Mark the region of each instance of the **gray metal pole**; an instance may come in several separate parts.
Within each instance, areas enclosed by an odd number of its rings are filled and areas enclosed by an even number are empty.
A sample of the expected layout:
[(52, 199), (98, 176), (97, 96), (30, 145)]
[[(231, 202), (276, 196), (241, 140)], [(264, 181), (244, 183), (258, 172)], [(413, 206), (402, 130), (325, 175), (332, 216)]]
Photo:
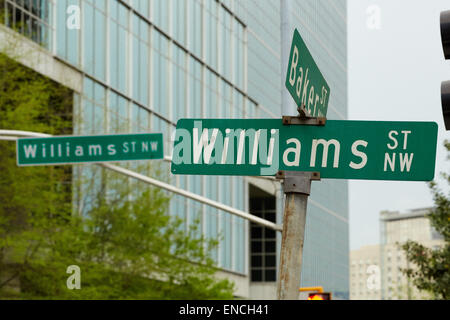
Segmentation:
[[(283, 219), (283, 225), (280, 254), (280, 264), (278, 276), (277, 298), (280, 300), (298, 300), (301, 271), (302, 255), (306, 217), (307, 202), (310, 190), (311, 178), (311, 174), (301, 172), (297, 173), (285, 172), (280, 172), (277, 177), (283, 180), (283, 185), (285, 196), (285, 203)], [(281, 86), (282, 90), (281, 95), (281, 116), (294, 116), (298, 115), (296, 108), (293, 106), (292, 99), (285, 87), (285, 79), (283, 76), (287, 69), (290, 51), (290, 44), (292, 37), (290, 18), (290, 0), (280, 0), (281, 46)]]
[(277, 297), (280, 300), (297, 300), (299, 296), (299, 289), (301, 277), (302, 255), (306, 221), (307, 203), (311, 187), (311, 180), (320, 180), (320, 174), (313, 172), (279, 172), (277, 176), (280, 179), (284, 179), (283, 183), (283, 187), (285, 195), (285, 202), (280, 260), (280, 268), (278, 280)]
[(284, 217), (282, 236), (280, 267), (280, 274), (277, 293), (279, 300), (297, 300), (299, 295), (299, 286), (301, 278), (302, 255), (306, 218), (306, 214), (308, 195), (286, 194)]

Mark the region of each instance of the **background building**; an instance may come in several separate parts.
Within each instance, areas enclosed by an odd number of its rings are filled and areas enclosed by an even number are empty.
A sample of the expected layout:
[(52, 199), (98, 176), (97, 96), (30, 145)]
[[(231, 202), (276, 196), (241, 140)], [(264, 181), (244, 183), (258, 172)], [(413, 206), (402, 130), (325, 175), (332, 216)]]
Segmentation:
[(398, 246), (408, 240), (414, 241), (430, 248), (437, 248), (444, 244), (442, 236), (430, 225), (430, 220), (425, 216), (431, 208), (421, 208), (402, 213), (395, 211), (384, 211), (380, 213), (380, 231), (381, 249), (380, 254), (381, 276), (381, 295), (382, 299), (416, 299), (429, 298), (429, 295), (416, 289), (413, 284), (409, 282), (405, 276), (401, 273), (400, 268), (409, 268), (410, 266), (402, 249)]
[(418, 290), (400, 270), (412, 267), (407, 260), (401, 245), (409, 240), (417, 242), (427, 247), (437, 249), (444, 244), (443, 237), (431, 226), (430, 221), (426, 216), (432, 208), (421, 208), (411, 210), (407, 212), (389, 211), (381, 211), (380, 216), (380, 245), (365, 246), (350, 252), (350, 299), (355, 300), (382, 300), (400, 299), (405, 300), (428, 299), (432, 298), (428, 293)]
[(350, 253), (350, 300), (381, 300), (381, 284), (380, 255), (380, 245), (368, 245), (356, 250), (352, 250)]
[[(0, 0), (3, 25), (0, 30), (0, 42), (4, 46), (13, 29), (25, 36), (18, 45), (23, 51), (30, 50), (32, 55), (18, 58), (23, 64), (74, 90), (74, 135), (139, 132), (163, 132), (165, 139), (166, 160), (151, 162), (151, 167), (143, 167), (133, 162), (120, 165), (152, 176), (157, 168), (163, 173), (158, 178), (179, 187), (278, 223), (282, 221), (282, 193), (279, 183), (269, 179), (246, 177), (172, 176), (169, 169), (173, 134), (177, 120), (184, 117), (265, 118), (280, 118), (282, 81), (286, 72), (280, 68), (280, 9), (278, 1), (192, 0), (185, 1), (171, 0)], [(274, 298), (280, 241), (279, 235), (224, 212), (179, 196), (174, 196), (169, 211), (186, 221), (186, 226), (196, 220), (201, 222), (201, 232), (211, 237), (223, 236), (218, 248), (213, 254), (222, 273), (236, 282), (238, 296), (256, 298)], [(348, 275), (348, 189), (346, 180), (325, 180), (314, 184), (308, 210), (301, 286), (321, 285), (336, 298), (349, 298)], [(331, 88), (328, 119), (347, 119), (347, 12), (345, 0), (292, 0), (292, 28), (297, 27)], [(103, 182), (102, 169), (94, 166), (74, 165), (74, 178), (85, 177), (92, 181), (94, 189)], [(82, 215), (89, 211), (89, 188), (83, 187), (74, 193), (74, 211)], [(134, 184), (137, 192), (141, 186)]]

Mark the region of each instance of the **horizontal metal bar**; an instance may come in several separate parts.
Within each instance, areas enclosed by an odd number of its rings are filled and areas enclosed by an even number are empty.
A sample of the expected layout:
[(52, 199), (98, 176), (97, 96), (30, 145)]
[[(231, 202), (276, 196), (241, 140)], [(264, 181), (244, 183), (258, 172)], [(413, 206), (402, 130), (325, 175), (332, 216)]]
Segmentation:
[(14, 136), (33, 137), (51, 137), (51, 135), (49, 134), (40, 133), (28, 131), (14, 130), (1, 130), (0, 128), (0, 135)]
[(19, 137), (9, 136), (1, 136), (0, 134), (0, 140), (12, 141), (16, 141), (18, 138)]
[(323, 293), (323, 287), (319, 286), (315, 287), (303, 287), (299, 288), (299, 291), (302, 292), (306, 292), (311, 291), (316, 292)]
[[(155, 179), (115, 165), (104, 163), (98, 163), (98, 165), (110, 170), (126, 175), (130, 177), (177, 194), (213, 207), (248, 220), (255, 223), (280, 232), (282, 231), (282, 226), (276, 224), (248, 213), (223, 204), (221, 203), (168, 184)], [(10, 136), (39, 137), (51, 137), (51, 135), (41, 133), (13, 130), (0, 130), (0, 135)]]
[(102, 163), (100, 166), (104, 167), (131, 177), (166, 190), (180, 195), (205, 204), (227, 212), (253, 222), (280, 232), (282, 231), (282, 227), (274, 223), (269, 221), (250, 214), (246, 212), (242, 211), (207, 198), (182, 189), (176, 187), (171, 185), (149, 177), (140, 174), (124, 168), (110, 164)]

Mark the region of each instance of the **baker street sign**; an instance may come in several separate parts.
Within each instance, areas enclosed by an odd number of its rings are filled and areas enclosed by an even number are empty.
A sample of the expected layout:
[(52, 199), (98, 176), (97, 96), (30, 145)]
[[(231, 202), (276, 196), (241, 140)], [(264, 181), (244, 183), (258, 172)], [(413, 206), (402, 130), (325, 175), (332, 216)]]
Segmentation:
[(433, 122), (396, 122), (328, 120), (325, 126), (311, 126), (283, 125), (281, 119), (180, 119), (177, 124), (171, 168), (172, 174), (229, 175), (258, 176), (274, 176), (278, 170), (320, 172), (322, 178), (351, 179), (429, 181), (434, 178), (437, 135), (437, 124)]
[(297, 29), (295, 29), (291, 48), (285, 85), (298, 106), (303, 108), (313, 117), (325, 117), (327, 113), (330, 93), (330, 88), (314, 60), (306, 45)]
[(103, 135), (81, 136), (59, 136), (44, 138), (23, 138), (17, 140), (17, 166), (44, 165), (69, 164), (97, 162), (109, 162), (138, 160), (159, 159), (163, 159), (163, 137), (161, 133), (154, 134), (119, 134)]

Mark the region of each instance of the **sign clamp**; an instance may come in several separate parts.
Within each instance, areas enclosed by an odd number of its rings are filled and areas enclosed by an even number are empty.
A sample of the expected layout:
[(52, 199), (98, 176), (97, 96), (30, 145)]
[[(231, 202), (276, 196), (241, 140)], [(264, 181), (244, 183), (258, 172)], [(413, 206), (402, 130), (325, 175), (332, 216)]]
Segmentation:
[(300, 115), (296, 116), (282, 116), (282, 119), (283, 125), (306, 125), (321, 126), (325, 126), (326, 122), (326, 117), (312, 117), (308, 111), (306, 109), (304, 104), (301, 105), (303, 106), (296, 108)]

